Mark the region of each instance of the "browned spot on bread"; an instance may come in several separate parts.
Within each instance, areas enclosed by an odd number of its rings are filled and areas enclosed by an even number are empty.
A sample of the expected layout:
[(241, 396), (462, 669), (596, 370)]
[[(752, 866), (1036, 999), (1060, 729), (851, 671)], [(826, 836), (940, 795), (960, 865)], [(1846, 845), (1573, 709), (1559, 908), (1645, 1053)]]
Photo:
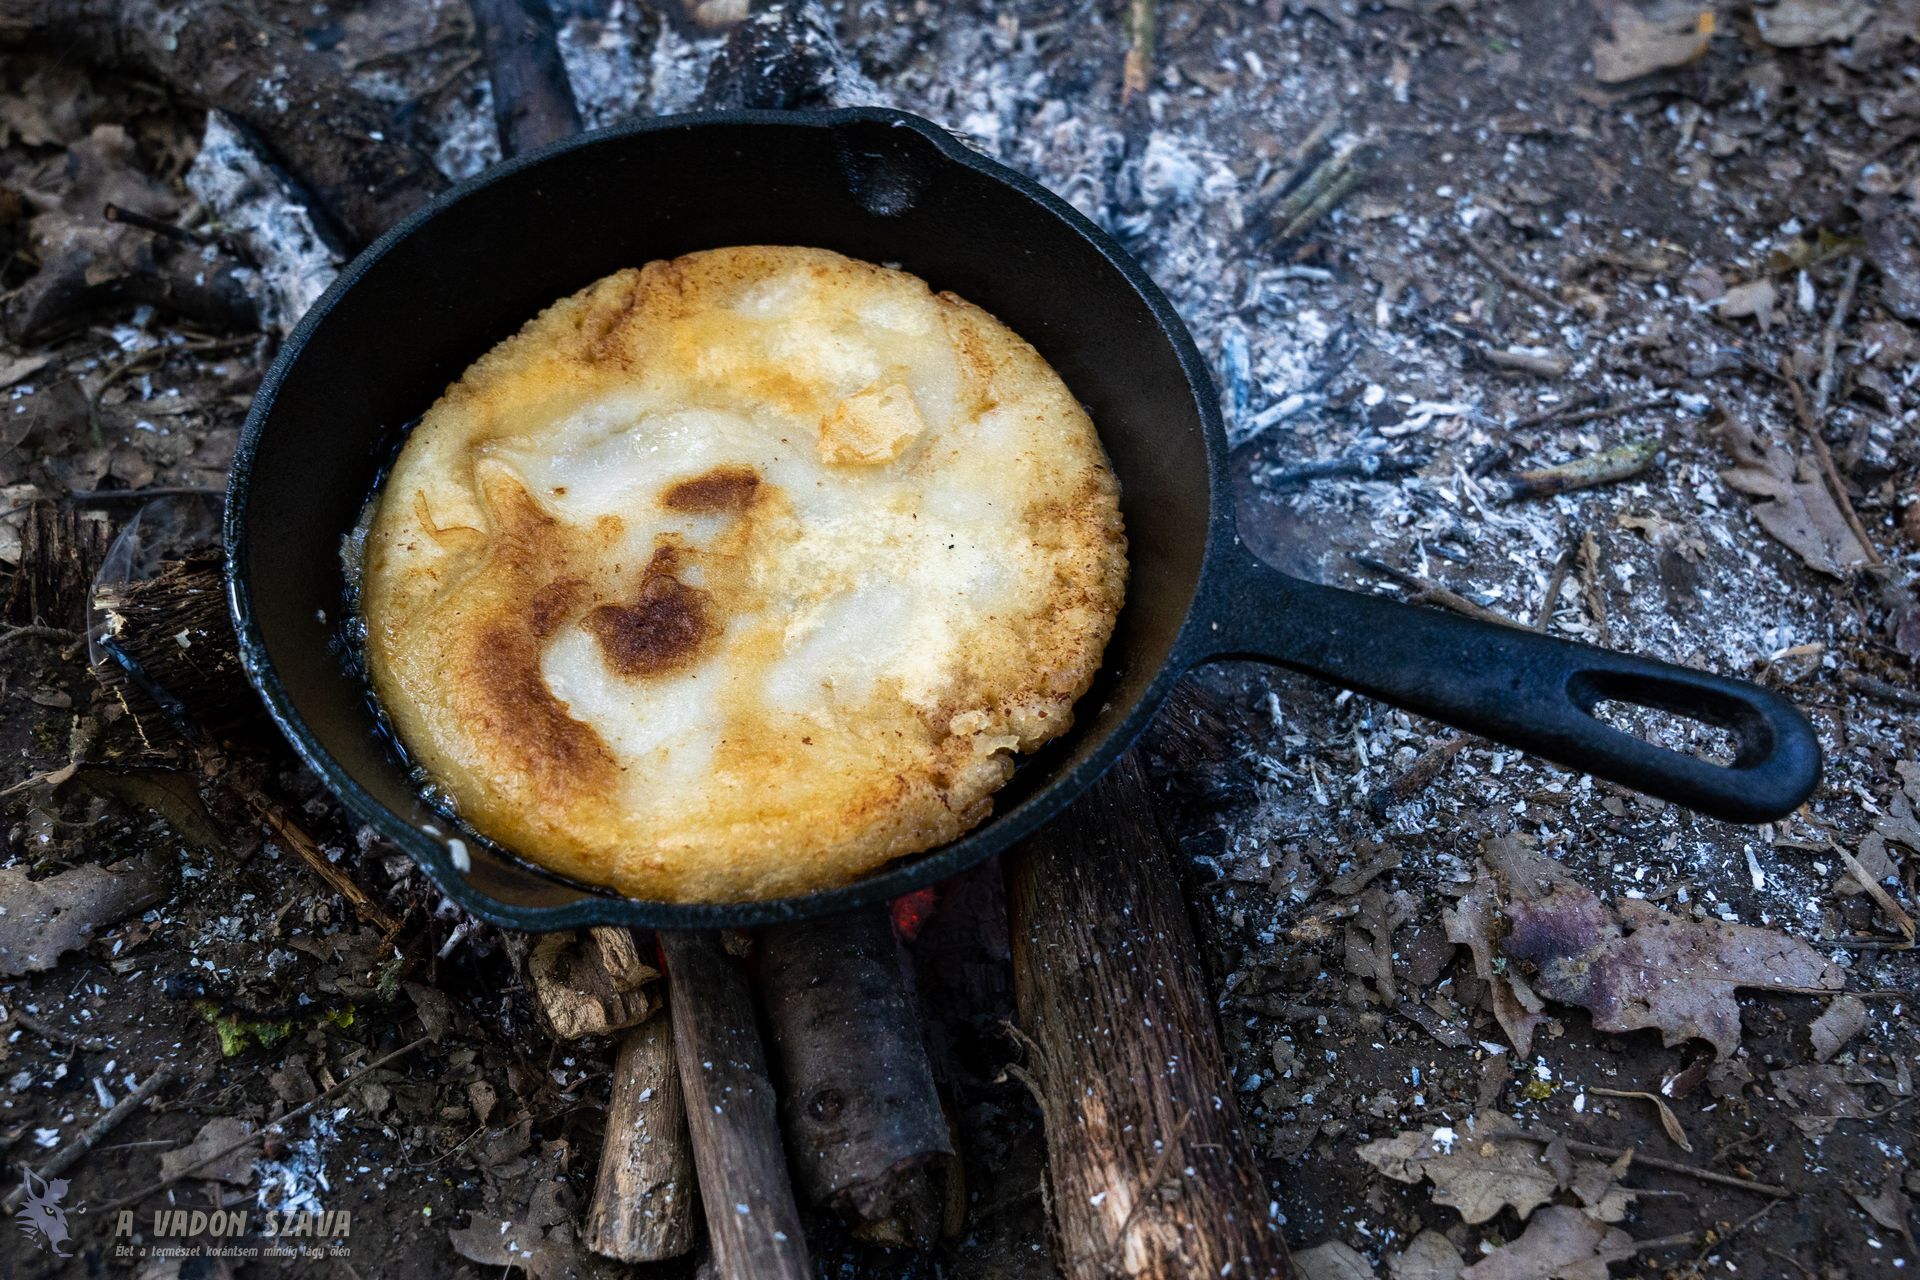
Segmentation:
[(595, 637), (607, 662), (621, 675), (633, 677), (651, 677), (688, 663), (719, 631), (711, 615), (708, 593), (680, 582), (674, 575), (677, 556), (672, 546), (662, 546), (656, 552), (644, 575), (634, 602), (625, 606), (601, 605), (588, 613), (583, 625)]
[(543, 640), (551, 637), (574, 606), (585, 584), (579, 578), (569, 578), (546, 584), (534, 593), (529, 604), (528, 615), (531, 632), (536, 638)]
[(600, 786), (617, 771), (617, 764), (597, 731), (571, 716), (549, 689), (540, 673), (539, 643), (532, 628), (504, 622), (480, 631), (470, 656), (476, 696), (477, 728), (494, 741), (514, 743), (543, 800), (558, 803), (569, 802), (580, 789)]
[(761, 477), (751, 466), (721, 465), (697, 476), (675, 483), (662, 494), (661, 504), (671, 510), (688, 513), (709, 513), (743, 510), (755, 501), (761, 485)]

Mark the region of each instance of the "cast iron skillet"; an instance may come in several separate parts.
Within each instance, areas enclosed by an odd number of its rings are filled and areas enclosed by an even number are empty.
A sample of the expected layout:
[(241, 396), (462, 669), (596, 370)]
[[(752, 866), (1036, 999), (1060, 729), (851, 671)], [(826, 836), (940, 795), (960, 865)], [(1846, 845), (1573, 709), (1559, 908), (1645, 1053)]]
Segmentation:
[[(1174, 309), (1123, 249), (1060, 199), (917, 117), (879, 108), (815, 112), (738, 112), (659, 118), (556, 143), (476, 176), (406, 220), (355, 259), (289, 338), (253, 403), (231, 475), (226, 532), (231, 602), (246, 669), (300, 755), (355, 813), (412, 855), (455, 902), (498, 924), (536, 931), (593, 924), (688, 928), (754, 925), (846, 910), (925, 886), (1009, 846), (1062, 810), (1133, 742), (1183, 673), (1218, 657), (1263, 658), (1718, 817), (1749, 823), (1783, 816), (1805, 800), (1820, 776), (1819, 746), (1807, 722), (1786, 700), (1750, 684), (1294, 579), (1265, 566), (1239, 543), (1229, 502), (1225, 439), (1210, 377)], [(753, 243), (813, 245), (904, 268), (983, 306), (1033, 343), (1089, 408), (1121, 481), (1132, 577), (1100, 679), (1076, 709), (1077, 727), (1021, 767), (987, 822), (965, 837), (828, 892), (748, 904), (684, 905), (632, 900), (564, 880), (492, 847), (427, 806), (339, 647), (344, 585), (339, 548), (406, 423), (416, 418), (471, 361), (546, 305), (617, 269), (704, 248)], [(1731, 729), (1739, 749), (1728, 767), (1653, 746), (1594, 717), (1601, 700), (1647, 706)], [(445, 836), (458, 834), (472, 865), (461, 870)]]

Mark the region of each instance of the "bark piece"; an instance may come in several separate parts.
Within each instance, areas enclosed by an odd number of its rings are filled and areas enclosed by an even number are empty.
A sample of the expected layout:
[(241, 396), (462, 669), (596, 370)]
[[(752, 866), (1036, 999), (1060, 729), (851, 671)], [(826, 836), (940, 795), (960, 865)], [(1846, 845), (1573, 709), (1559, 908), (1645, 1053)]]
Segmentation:
[(527, 972), (543, 1014), (556, 1038), (568, 1040), (590, 1035), (604, 1035), (640, 1024), (658, 1006), (650, 985), (660, 974), (642, 960), (631, 931), (622, 928), (598, 927), (580, 931), (543, 935), (535, 942), (527, 962)]
[(12, 977), (53, 968), (62, 954), (86, 945), (97, 931), (166, 897), (161, 878), (143, 864), (135, 863), (119, 872), (91, 863), (36, 881), (28, 879), (26, 867), (0, 868), (0, 975)]
[(1030, 1040), (1030, 1071), (1045, 1126), (1056, 1260), (1067, 1277), (1249, 1274), (1282, 1278), (1294, 1272), (1266, 1209), (1270, 1199), (1239, 1121), (1186, 913), (1169, 865), (1168, 840), (1154, 816), (1139, 757), (1130, 754), (1063, 815), (1008, 856), (1008, 900), (1019, 1020)]
[(787, 1170), (773, 1091), (746, 978), (714, 932), (664, 931), (658, 936), (667, 962), (676, 1064), (684, 1096), (691, 1144), (715, 1266), (721, 1280), (812, 1280), (812, 1271)]
[(603, 1149), (595, 1188), (583, 1227), (582, 1242), (593, 1252), (628, 1263), (653, 1262), (678, 1256), (691, 1249), (694, 1237), (691, 1210), (695, 1189), (687, 1122), (674, 1054), (671, 1015), (663, 1011), (625, 1033), (616, 1059)]
[(801, 1193), (810, 1205), (846, 1210), (858, 1220), (856, 1234), (876, 1242), (927, 1247), (938, 1235), (941, 1214), (934, 1168), (954, 1153), (913, 1006), (906, 990), (890, 915), (882, 905), (830, 918), (768, 928), (760, 936), (757, 971), (775, 1059), (784, 1081), (783, 1124)]

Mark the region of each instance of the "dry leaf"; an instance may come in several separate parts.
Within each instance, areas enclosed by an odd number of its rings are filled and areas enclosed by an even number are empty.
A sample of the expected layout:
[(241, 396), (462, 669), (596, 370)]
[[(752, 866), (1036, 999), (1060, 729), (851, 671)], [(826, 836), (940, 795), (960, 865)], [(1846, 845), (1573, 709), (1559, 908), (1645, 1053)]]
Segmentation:
[(1614, 1220), (1624, 1215), (1635, 1193), (1613, 1186), (1609, 1170), (1598, 1162), (1568, 1155), (1562, 1143), (1553, 1160), (1504, 1113), (1483, 1110), (1457, 1130), (1449, 1126), (1406, 1131), (1396, 1136), (1371, 1142), (1359, 1148), (1360, 1158), (1394, 1180), (1412, 1183), (1424, 1178), (1434, 1183), (1434, 1202), (1456, 1207), (1470, 1225), (1485, 1222), (1510, 1205), (1522, 1218), (1579, 1180), (1588, 1190), (1588, 1212)]
[(1777, 295), (1774, 285), (1768, 279), (1762, 278), (1731, 287), (1721, 297), (1716, 304), (1721, 316), (1728, 318), (1754, 318), (1763, 331), (1770, 329), (1774, 317)]
[(1445, 1236), (1436, 1230), (1428, 1229), (1417, 1235), (1404, 1252), (1389, 1259), (1388, 1270), (1391, 1280), (1459, 1280), (1463, 1264), (1458, 1252)]
[(1609, 1263), (1633, 1256), (1634, 1242), (1625, 1231), (1598, 1222), (1580, 1211), (1560, 1206), (1550, 1206), (1533, 1215), (1520, 1237), (1462, 1272), (1462, 1280), (1607, 1280)]
[(1332, 1241), (1293, 1254), (1294, 1273), (1301, 1280), (1375, 1280), (1375, 1271), (1362, 1255), (1341, 1242)]
[[(1902, 780), (1902, 788), (1891, 795), (1886, 803), (1887, 812), (1880, 816), (1872, 830), (1861, 840), (1856, 857), (1871, 879), (1878, 882), (1897, 875), (1898, 868), (1891, 854), (1891, 846), (1903, 846), (1920, 855), (1920, 816), (1916, 816), (1916, 806), (1920, 806), (1920, 764), (1903, 761), (1895, 766)], [(1849, 873), (1835, 883), (1835, 892), (1850, 896), (1867, 891), (1867, 886)]]
[(1613, 1032), (1658, 1028), (1669, 1047), (1695, 1037), (1713, 1044), (1722, 1059), (1733, 1057), (1741, 1037), (1737, 988), (1840, 990), (1846, 972), (1806, 944), (1769, 929), (1673, 916), (1642, 900), (1627, 899), (1611, 910), (1556, 862), (1535, 853), (1526, 837), (1512, 837), (1488, 843), (1484, 853), (1510, 894), (1506, 913), (1511, 927), (1500, 947), (1508, 956), (1535, 968), (1534, 986), (1544, 997), (1589, 1009), (1596, 1029)]
[(252, 1135), (254, 1127), (238, 1117), (224, 1116), (209, 1121), (188, 1146), (164, 1153), (161, 1157), (162, 1179), (171, 1179), (184, 1174), (195, 1179), (220, 1181), (243, 1186), (252, 1180), (254, 1165), (259, 1153), (256, 1144), (245, 1144), (203, 1165), (199, 1163)]
[(1594, 1086), (1587, 1091), (1599, 1096), (1620, 1098), (1641, 1099), (1654, 1105), (1666, 1136), (1685, 1152), (1692, 1153), (1693, 1147), (1677, 1117), (1665, 1100), (1657, 1094), (1645, 1091), (1621, 1090)]
[(1729, 420), (1723, 431), (1723, 443), (1734, 456), (1736, 465), (1720, 474), (1729, 486), (1760, 501), (1751, 510), (1765, 531), (1802, 558), (1812, 568), (1839, 578), (1871, 560), (1828, 490), (1812, 459), (1797, 457), (1778, 444), (1763, 442), (1755, 433)]
[(210, 855), (225, 852), (227, 843), (204, 804), (193, 776), (185, 772), (166, 768), (87, 765), (78, 768), (73, 780), (100, 795), (147, 808), (162, 817), (175, 833)]
[(1847, 40), (1859, 32), (1873, 16), (1873, 7), (1864, 0), (1780, 0), (1774, 6), (1755, 9), (1755, 17), (1761, 36), (1769, 45), (1785, 48), (1796, 48)]
[(1780, 1100), (1805, 1108), (1805, 1114), (1791, 1117), (1793, 1124), (1809, 1137), (1820, 1137), (1829, 1134), (1839, 1120), (1869, 1118), (1873, 1113), (1855, 1087), (1846, 1081), (1840, 1068), (1832, 1065), (1810, 1065), (1774, 1071), (1769, 1076), (1769, 1082)]
[(1864, 1002), (1851, 995), (1843, 995), (1836, 999), (1811, 1025), (1810, 1033), (1815, 1061), (1823, 1063), (1829, 1060), (1866, 1026), (1867, 1008)]
[(579, 1272), (577, 1251), (569, 1241), (553, 1239), (536, 1226), (476, 1215), (467, 1228), (449, 1230), (449, 1242), (461, 1257), (485, 1267), (494, 1268), (519, 1267), (533, 1280), (562, 1280)]
[(11, 355), (0, 353), (0, 390), (10, 387), (37, 372), (52, 361), (49, 355)]
[(1920, 321), (1920, 233), (1916, 233), (1913, 219), (1888, 202), (1876, 200), (1863, 209), (1863, 230), (1868, 255), (1881, 276), (1881, 301), (1888, 310), (1903, 320)]
[(1713, 9), (1693, 3), (1661, 2), (1644, 11), (1626, 0), (1610, 0), (1596, 5), (1611, 27), (1610, 35), (1595, 42), (1592, 50), (1596, 79), (1609, 84), (1620, 83), (1692, 62), (1706, 51), (1716, 27)]
[(1853, 1193), (1853, 1199), (1872, 1221), (1884, 1228), (1898, 1233), (1905, 1238), (1911, 1250), (1915, 1244), (1909, 1224), (1911, 1202), (1902, 1185), (1903, 1175), (1899, 1169), (1890, 1169), (1879, 1191), (1871, 1196), (1857, 1192)]
[(1499, 889), (1483, 863), (1471, 887), (1454, 908), (1442, 912), (1448, 940), (1469, 947), (1477, 976), (1487, 983), (1495, 1017), (1520, 1056), (1529, 1055), (1533, 1030), (1546, 1019), (1544, 1004), (1523, 978), (1496, 965), (1494, 951), (1504, 925), (1499, 912)]
[(129, 862), (117, 871), (89, 863), (38, 881), (29, 880), (24, 867), (0, 868), (0, 975), (13, 976), (52, 968), (62, 954), (86, 945), (97, 931), (166, 897), (162, 879), (145, 865)]

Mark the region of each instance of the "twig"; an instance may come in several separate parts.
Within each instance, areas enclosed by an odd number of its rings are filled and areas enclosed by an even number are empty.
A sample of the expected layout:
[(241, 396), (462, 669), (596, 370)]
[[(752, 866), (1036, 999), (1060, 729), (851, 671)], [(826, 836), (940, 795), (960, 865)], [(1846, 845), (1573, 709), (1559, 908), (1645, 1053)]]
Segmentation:
[(1916, 943), (1916, 926), (1914, 921), (1892, 898), (1885, 888), (1864, 868), (1855, 855), (1836, 841), (1829, 838), (1829, 847), (1845, 864), (1856, 880), (1895, 925), (1904, 939), (1903, 944), (1894, 945), (1885, 940), (1880, 940), (1888, 949), (1911, 950)]
[(1253, 203), (1257, 207), (1264, 206), (1292, 187), (1302, 175), (1307, 159), (1328, 140), (1339, 123), (1340, 113), (1336, 108), (1327, 112), (1288, 154), (1285, 164), (1263, 183)]
[(1798, 417), (1813, 449), (1827, 487), (1838, 508), (1860, 544), (1869, 565), (1879, 566), (1883, 563), (1853, 505), (1820, 428), (1819, 417), (1809, 403), (1804, 387), (1797, 376), (1788, 375), (1783, 377)]
[(126, 375), (157, 357), (164, 361), (166, 349), (162, 347), (151, 347), (137, 353), (117, 364), (106, 373), (88, 398), (88, 420), (92, 441), (97, 445), (105, 442), (101, 421), (101, 403), (106, 391)]
[(347, 901), (360, 916), (390, 939), (400, 930), (400, 923), (375, 902), (368, 893), (343, 871), (332, 863), (309, 834), (297, 824), (281, 805), (255, 788), (240, 789), (240, 795), (256, 819), (268, 827), (276, 837)]
[(1816, 380), (1813, 407), (1816, 414), (1824, 415), (1830, 403), (1834, 377), (1834, 367), (1839, 337), (1851, 307), (1862, 266), (1862, 259), (1856, 255), (1849, 261), (1841, 288), (1823, 336), (1820, 369)]
[(35, 639), (64, 643), (71, 643), (81, 638), (78, 634), (65, 628), (40, 625), (24, 625), (8, 628), (0, 634), (0, 649), (4, 649), (14, 641)]
[(1131, 102), (1135, 96), (1144, 94), (1149, 90), (1154, 70), (1156, 29), (1155, 0), (1130, 0), (1127, 21), (1128, 44), (1123, 67), (1123, 104)]
[(1277, 236), (1277, 241), (1283, 243), (1296, 239), (1302, 235), (1350, 194), (1360, 178), (1359, 170), (1350, 167), (1354, 152), (1347, 152), (1329, 162), (1329, 170), (1338, 167), (1339, 171), (1318, 195), (1288, 221)]
[(344, 1088), (358, 1081), (371, 1072), (396, 1060), (431, 1042), (432, 1035), (424, 1035), (408, 1044), (355, 1070), (318, 1094), (314, 1098), (264, 1125), (260, 1130), (248, 1134), (149, 1186), (109, 1204), (98, 1212), (103, 1214), (115, 1212), (172, 1186), (206, 1166), (251, 1143), (257, 1143), (269, 1131), (276, 1130), (310, 1111)]
[(1429, 582), (1418, 575), (1366, 555), (1350, 554), (1348, 558), (1362, 568), (1389, 577), (1411, 589), (1410, 603), (1437, 605), (1476, 619), (1514, 628), (1520, 628), (1520, 624), (1445, 587)]
[(106, 1041), (77, 1032), (65, 1031), (29, 1014), (23, 1009), (15, 1008), (9, 1016), (8, 1021), (50, 1042), (66, 1044), (86, 1052), (108, 1052), (112, 1047)]
[(1647, 469), (1659, 452), (1661, 440), (1655, 438), (1635, 441), (1551, 467), (1514, 473), (1506, 479), (1505, 491), (1498, 494), (1501, 501), (1550, 496), (1618, 482), (1635, 477)]
[(1597, 1086), (1587, 1086), (1586, 1092), (1599, 1096), (1628, 1099), (1642, 1099), (1653, 1104), (1668, 1138), (1690, 1155), (1694, 1149), (1677, 1117), (1667, 1102), (1656, 1093), (1639, 1090), (1621, 1090)]
[(1432, 460), (1426, 456), (1417, 456), (1405, 458), (1391, 457), (1369, 452), (1357, 452), (1330, 459), (1317, 460), (1268, 471), (1264, 477), (1269, 484), (1279, 487), (1305, 483), (1321, 479), (1344, 478), (1381, 479), (1416, 473)]
[(1534, 630), (1544, 632), (1549, 626), (1564, 584), (1572, 569), (1578, 553), (1578, 543), (1570, 543), (1557, 560), (1533, 625)]
[[(1780, 1199), (1791, 1198), (1795, 1193), (1786, 1188), (1667, 1159), (1645, 1155), (1635, 1150), (1632, 1166), (1652, 1168)], [(1516, 1133), (1512, 1136), (1543, 1145), (1562, 1140), (1570, 1151), (1611, 1161), (1618, 1160), (1627, 1150), (1573, 1139), (1564, 1139), (1552, 1133)]]
[(210, 246), (225, 249), (224, 245), (210, 237), (155, 217), (108, 202), (102, 210), (105, 221), (125, 224), (198, 247)]
[(1411, 800), (1432, 783), (1459, 752), (1476, 739), (1471, 735), (1461, 734), (1424, 750), (1401, 775), (1373, 791), (1367, 798), (1368, 809), (1378, 817), (1383, 817), (1390, 806)]
[(1502, 281), (1560, 315), (1570, 314), (1571, 310), (1567, 304), (1498, 259), (1470, 234), (1463, 237), (1461, 242), (1469, 254), (1493, 271)]
[[(39, 1179), (52, 1179), (69, 1169), (143, 1103), (173, 1078), (175, 1068), (171, 1065), (161, 1065), (144, 1081), (49, 1158), (36, 1174)], [(27, 1185), (24, 1179), (22, 1185), (10, 1192), (0, 1206), (0, 1213), (13, 1213), (25, 1197)]]
[(1899, 705), (1920, 709), (1920, 692), (1909, 690), (1871, 676), (1843, 669), (1839, 674), (1841, 681), (1862, 693)]
[(1584, 598), (1593, 617), (1601, 647), (1610, 646), (1610, 638), (1605, 597), (1600, 585), (1599, 546), (1592, 529), (1588, 528), (1583, 532), (1581, 545), (1580, 562)]

